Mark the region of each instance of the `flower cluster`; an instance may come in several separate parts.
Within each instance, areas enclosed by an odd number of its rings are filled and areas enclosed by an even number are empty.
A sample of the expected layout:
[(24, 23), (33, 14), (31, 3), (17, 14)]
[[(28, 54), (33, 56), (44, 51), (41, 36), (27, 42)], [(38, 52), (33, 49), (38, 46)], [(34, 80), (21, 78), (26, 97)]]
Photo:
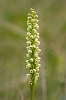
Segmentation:
[(28, 14), (27, 25), (27, 34), (26, 41), (27, 39), (26, 45), (27, 43), (27, 47), (26, 47), (28, 52), (27, 52), (26, 56), (27, 56), (26, 64), (26, 68), (30, 69), (29, 70), (29, 74), (26, 75), (29, 76), (31, 80), (30, 80), (29, 84), (32, 85), (33, 83), (34, 81), (35, 83), (39, 76), (39, 71), (40, 63), (39, 65), (40, 59), (41, 58), (37, 55), (39, 54), (41, 50), (39, 48), (39, 43), (40, 45), (39, 38), (39, 33), (37, 31), (39, 27), (38, 24), (38, 18), (37, 20), (38, 16), (37, 14), (36, 16), (36, 11), (35, 13), (34, 9), (31, 8), (30, 11), (31, 9), (31, 13)]

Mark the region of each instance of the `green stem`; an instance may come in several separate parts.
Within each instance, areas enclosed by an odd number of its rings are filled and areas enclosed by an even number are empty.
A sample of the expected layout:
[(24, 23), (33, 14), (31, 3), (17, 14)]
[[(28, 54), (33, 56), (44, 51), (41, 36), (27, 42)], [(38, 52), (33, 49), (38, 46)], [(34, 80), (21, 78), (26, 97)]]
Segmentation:
[(31, 87), (31, 100), (34, 100), (34, 81)]

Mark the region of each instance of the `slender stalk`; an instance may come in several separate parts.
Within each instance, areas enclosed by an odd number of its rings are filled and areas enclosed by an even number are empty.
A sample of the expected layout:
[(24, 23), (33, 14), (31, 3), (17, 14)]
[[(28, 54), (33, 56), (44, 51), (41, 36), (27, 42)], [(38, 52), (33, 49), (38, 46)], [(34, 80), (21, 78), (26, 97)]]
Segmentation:
[(34, 82), (31, 88), (31, 100), (34, 100)]

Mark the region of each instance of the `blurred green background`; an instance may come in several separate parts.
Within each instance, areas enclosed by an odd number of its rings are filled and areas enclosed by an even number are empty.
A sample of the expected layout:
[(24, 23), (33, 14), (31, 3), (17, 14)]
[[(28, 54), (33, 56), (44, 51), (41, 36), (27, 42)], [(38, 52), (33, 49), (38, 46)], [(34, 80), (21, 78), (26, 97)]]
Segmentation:
[(0, 100), (30, 100), (30, 89), (28, 84), (28, 80), (26, 76), (27, 72), (27, 69), (25, 68), (26, 62), (25, 64), (26, 58), (26, 30), (27, 26), (26, 23), (27, 19), (27, 15), (29, 12), (31, 7), (34, 8), (37, 13), (39, 17), (39, 29), (41, 45), (40, 46), (41, 50), (42, 50), (40, 55), (41, 57), (41, 64), (40, 75), (39, 79), (35, 88), (35, 100), (66, 100), (66, 0), (0, 0)]

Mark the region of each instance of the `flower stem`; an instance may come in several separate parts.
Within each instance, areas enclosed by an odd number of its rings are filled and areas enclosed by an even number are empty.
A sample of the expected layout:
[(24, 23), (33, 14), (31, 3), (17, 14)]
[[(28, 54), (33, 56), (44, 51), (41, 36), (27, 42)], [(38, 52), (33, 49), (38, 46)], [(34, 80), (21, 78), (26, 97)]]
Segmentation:
[(35, 87), (34, 83), (34, 81), (31, 87), (31, 100), (34, 100), (34, 85)]

